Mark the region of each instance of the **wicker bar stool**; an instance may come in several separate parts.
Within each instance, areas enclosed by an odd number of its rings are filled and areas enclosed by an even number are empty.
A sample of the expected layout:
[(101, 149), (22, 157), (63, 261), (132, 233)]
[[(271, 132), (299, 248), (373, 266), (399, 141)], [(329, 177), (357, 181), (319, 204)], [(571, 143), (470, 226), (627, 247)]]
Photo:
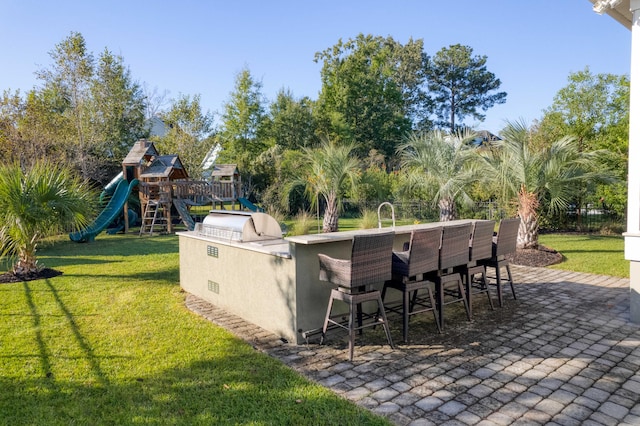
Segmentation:
[[(363, 328), (382, 324), (384, 328), (389, 345), (393, 348), (393, 344), (390, 333), (380, 291), (373, 286), (382, 284), (391, 278), (392, 264), (392, 253), (394, 236), (394, 232), (354, 235), (350, 260), (336, 259), (323, 254), (318, 254), (320, 269), (319, 280), (327, 281), (337, 286), (331, 293), (323, 326), (321, 342), (323, 342), (329, 325), (331, 324), (347, 330), (349, 334), (349, 360), (353, 359), (355, 335), (356, 331), (361, 332)], [(363, 324), (362, 317), (362, 304), (374, 300), (378, 305), (378, 310), (375, 315), (370, 316), (373, 320)], [(347, 324), (340, 320), (345, 315), (338, 315), (332, 316), (333, 305), (335, 300), (347, 303), (349, 310)]]
[(439, 265), (437, 271), (428, 275), (436, 284), (440, 328), (444, 330), (444, 306), (454, 303), (463, 303), (469, 322), (471, 319), (471, 315), (461, 275), (457, 268), (468, 263), (469, 253), (469, 242), (472, 223), (443, 226), (442, 239), (439, 254)]
[[(497, 287), (499, 306), (503, 307), (503, 281), (510, 285), (514, 299), (516, 299), (516, 294), (510, 268), (509, 262), (506, 258), (507, 254), (515, 253), (517, 242), (517, 236), (520, 223), (520, 218), (514, 218), (510, 219), (501, 219), (497, 233), (493, 239), (492, 250), (492, 257), (478, 261), (487, 268), (493, 268), (496, 275), (489, 277), (495, 279), (495, 283)], [(501, 274), (501, 268), (506, 268), (507, 276), (506, 280)]]
[[(469, 262), (465, 265), (459, 267), (460, 272), (465, 283), (465, 287), (470, 314), (473, 315), (473, 308), (472, 299), (474, 294), (479, 294), (486, 293), (492, 310), (494, 308), (488, 284), (485, 266), (484, 264), (479, 263), (480, 260), (490, 258), (492, 254), (492, 245), (495, 222), (490, 220), (478, 220), (473, 223), (471, 238), (469, 244)], [(480, 279), (476, 280), (476, 275), (480, 275)]]
[[(441, 332), (433, 290), (434, 283), (426, 279), (426, 274), (438, 269), (439, 248), (442, 235), (442, 227), (413, 230), (410, 237), (407, 250), (393, 253), (392, 268), (392, 279), (385, 282), (382, 292), (383, 303), (388, 289), (394, 289), (402, 292), (402, 302), (385, 304), (385, 309), (401, 314), (403, 319), (403, 335), (404, 343), (408, 342), (409, 317), (421, 313), (432, 312), (439, 332)], [(419, 291), (427, 293), (420, 298)]]

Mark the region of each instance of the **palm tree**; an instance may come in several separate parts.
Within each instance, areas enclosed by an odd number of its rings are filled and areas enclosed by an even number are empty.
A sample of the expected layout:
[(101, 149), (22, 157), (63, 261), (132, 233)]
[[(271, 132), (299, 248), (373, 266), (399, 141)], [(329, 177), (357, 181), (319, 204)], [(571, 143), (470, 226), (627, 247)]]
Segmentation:
[(404, 143), (399, 146), (398, 150), (403, 168), (408, 172), (408, 180), (410, 185), (427, 189), (434, 188), (435, 192), (434, 202), (440, 207), (440, 221), (447, 221), (456, 219), (456, 201), (472, 202), (467, 192), (473, 182), (477, 181), (475, 169), (468, 166), (474, 150), (470, 144), (476, 133), (467, 131), (448, 134), (438, 130), (426, 132), (414, 133), (409, 135)]
[(496, 143), (493, 149), (481, 151), (487, 171), (484, 175), (497, 183), (505, 200), (517, 199), (517, 213), (521, 220), (518, 236), (518, 248), (537, 248), (539, 225), (538, 219), (539, 209), (545, 199), (550, 212), (558, 212), (566, 209), (580, 186), (590, 182), (602, 182), (613, 181), (609, 171), (598, 169), (598, 158), (603, 151), (581, 152), (576, 139), (568, 136), (552, 143), (548, 147), (534, 148), (532, 141), (532, 133), (526, 124), (521, 122), (509, 122), (501, 134), (503, 140)]
[(44, 238), (85, 224), (94, 210), (95, 194), (67, 169), (48, 163), (40, 162), (24, 172), (18, 164), (0, 165), (0, 244), (2, 256), (12, 256), (16, 258), (12, 271), (16, 276), (27, 276), (37, 274), (40, 269), (36, 257), (38, 243)]
[(316, 149), (304, 149), (304, 157), (308, 168), (301, 180), (295, 181), (293, 185), (302, 183), (305, 187), (305, 191), (312, 205), (316, 207), (320, 196), (324, 199), (326, 206), (323, 219), (323, 232), (334, 232), (338, 230), (338, 224), (339, 214), (342, 206), (341, 199), (345, 191), (357, 185), (359, 174), (359, 160), (353, 154), (356, 145), (350, 144), (340, 144), (326, 140)]

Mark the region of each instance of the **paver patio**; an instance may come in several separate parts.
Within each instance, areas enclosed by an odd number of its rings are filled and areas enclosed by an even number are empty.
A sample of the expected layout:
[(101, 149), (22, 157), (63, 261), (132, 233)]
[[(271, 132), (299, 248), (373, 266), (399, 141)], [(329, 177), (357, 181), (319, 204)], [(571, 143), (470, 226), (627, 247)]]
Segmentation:
[(485, 296), (474, 298), (474, 322), (467, 322), (463, 309), (445, 310), (446, 326), (443, 334), (437, 334), (433, 316), (411, 319), (409, 344), (401, 344), (401, 318), (390, 317), (396, 349), (387, 346), (382, 328), (369, 329), (357, 340), (353, 362), (349, 362), (345, 342), (340, 335), (330, 335), (325, 346), (313, 341), (306, 345), (288, 344), (276, 336), (191, 295), (187, 295), (187, 307), (220, 325), (309, 378), (350, 400), (401, 425), (640, 425), (640, 326), (629, 323), (629, 279), (547, 269), (512, 266), (518, 299), (514, 300), (506, 287), (505, 306), (491, 311)]

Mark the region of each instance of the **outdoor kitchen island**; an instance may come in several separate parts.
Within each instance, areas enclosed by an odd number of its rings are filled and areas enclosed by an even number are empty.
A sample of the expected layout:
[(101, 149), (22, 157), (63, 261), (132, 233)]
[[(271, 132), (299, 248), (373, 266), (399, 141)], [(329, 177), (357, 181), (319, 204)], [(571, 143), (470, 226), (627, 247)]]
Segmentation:
[[(351, 252), (352, 235), (395, 231), (394, 249), (401, 250), (413, 229), (441, 226), (441, 222), (423, 224), (399, 226), (392, 228), (372, 229), (287, 237), (276, 237), (247, 241), (253, 238), (231, 238), (218, 232), (207, 232), (197, 228), (193, 231), (179, 233), (180, 275), (180, 284), (185, 291), (267, 330), (292, 343), (300, 344), (306, 342), (302, 332), (317, 329), (322, 326), (332, 285), (319, 280), (318, 252), (334, 257), (348, 259)], [(246, 222), (254, 215), (255, 223), (244, 223), (245, 234), (256, 232), (264, 220), (268, 222), (273, 219), (263, 213), (243, 213)], [(226, 220), (230, 222), (236, 220), (236, 228), (242, 227), (234, 216)], [(445, 223), (450, 225), (469, 221), (460, 220)], [(226, 231), (231, 232), (231, 226), (225, 226)]]

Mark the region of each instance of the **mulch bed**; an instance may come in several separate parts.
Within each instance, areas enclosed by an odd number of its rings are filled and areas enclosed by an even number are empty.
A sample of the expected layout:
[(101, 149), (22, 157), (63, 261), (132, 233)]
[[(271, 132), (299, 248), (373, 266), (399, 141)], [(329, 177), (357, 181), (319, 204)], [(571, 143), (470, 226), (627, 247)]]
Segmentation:
[(7, 283), (12, 283), (23, 282), (41, 279), (52, 278), (58, 276), (62, 274), (62, 272), (49, 268), (44, 268), (36, 274), (22, 275), (18, 276), (10, 272), (5, 273), (0, 275), (0, 284)]
[(538, 249), (517, 249), (516, 253), (512, 255), (508, 255), (507, 257), (510, 263), (524, 266), (543, 267), (559, 263), (563, 260), (563, 255), (555, 250), (541, 245), (540, 244)]

